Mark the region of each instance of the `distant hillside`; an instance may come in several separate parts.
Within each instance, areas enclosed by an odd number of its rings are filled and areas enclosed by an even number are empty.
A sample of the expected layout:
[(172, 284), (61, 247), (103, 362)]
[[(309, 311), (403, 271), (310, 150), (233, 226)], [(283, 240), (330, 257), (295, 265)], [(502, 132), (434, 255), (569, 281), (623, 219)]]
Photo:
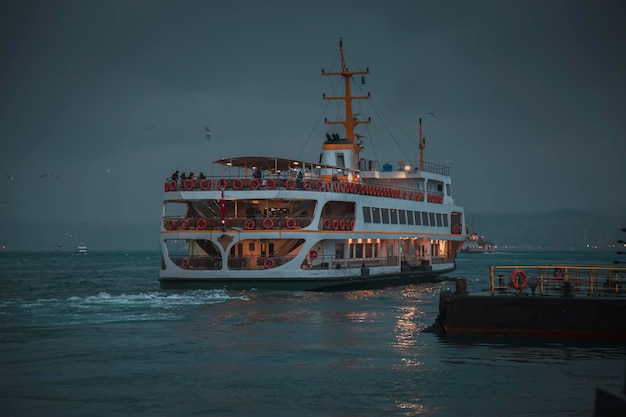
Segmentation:
[(499, 246), (513, 246), (527, 248), (582, 248), (588, 245), (606, 248), (615, 244), (618, 239), (626, 240), (626, 236), (620, 229), (626, 227), (626, 210), (612, 212), (565, 210), (541, 213), (509, 214), (479, 213), (466, 213), (466, 219), (471, 228), (473, 215), (476, 233), (491, 239)]

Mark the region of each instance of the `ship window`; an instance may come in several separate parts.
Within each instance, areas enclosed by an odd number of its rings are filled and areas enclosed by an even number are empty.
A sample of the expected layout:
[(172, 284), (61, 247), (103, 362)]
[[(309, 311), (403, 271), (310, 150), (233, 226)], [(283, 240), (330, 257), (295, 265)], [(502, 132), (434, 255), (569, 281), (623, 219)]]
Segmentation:
[(371, 258), (372, 256), (372, 243), (366, 243), (365, 246), (365, 257), (367, 258)]
[(249, 252), (254, 252), (255, 250), (255, 245), (252, 241), (252, 243), (249, 243)]
[(343, 153), (339, 152), (337, 152), (336, 155), (336, 166), (341, 168), (345, 168), (344, 155)]
[(398, 210), (399, 222), (399, 224), (406, 224), (406, 211), (404, 210)]
[(382, 211), (382, 223), (384, 224), (388, 224), (390, 223), (389, 216), (389, 209), (383, 208)]
[(445, 213), (443, 215), (443, 225), (444, 227), (448, 227), (449, 225), (448, 219), (448, 215), (449, 214)]
[(437, 184), (437, 190), (438, 192), (442, 192), (443, 191), (443, 187), (442, 184)]
[(376, 207), (372, 207), (372, 215), (373, 223), (381, 223), (381, 216), (380, 209)]
[(355, 247), (355, 254), (354, 258), (363, 258), (363, 244), (361, 243), (357, 243)]
[(396, 209), (390, 209), (391, 219), (391, 224), (398, 224), (398, 214)]
[(422, 222), (422, 223), (424, 226), (428, 226), (429, 225), (428, 218), (428, 213), (426, 212), (421, 212)]
[(429, 222), (430, 226), (434, 226), (436, 225), (435, 218), (435, 213), (431, 213), (433, 212), (427, 214), (429, 214)]
[(451, 195), (451, 191), (450, 184), (446, 184), (446, 192), (449, 197)]
[(438, 227), (442, 227), (442, 217), (441, 213), (437, 213), (436, 215), (436, 219), (437, 225)]
[(342, 243), (336, 243), (335, 246), (335, 259), (343, 259), (344, 257), (344, 244)]
[(363, 210), (363, 214), (364, 222), (367, 223), (371, 223), (371, 208), (369, 207), (365, 207), (364, 205)]
[(419, 211), (415, 211), (414, 213), (415, 225), (419, 225), (418, 226), (422, 224), (421, 219), (421, 212)]
[(406, 213), (407, 224), (410, 225), (414, 225), (414, 216), (413, 211), (409, 210), (407, 210)]

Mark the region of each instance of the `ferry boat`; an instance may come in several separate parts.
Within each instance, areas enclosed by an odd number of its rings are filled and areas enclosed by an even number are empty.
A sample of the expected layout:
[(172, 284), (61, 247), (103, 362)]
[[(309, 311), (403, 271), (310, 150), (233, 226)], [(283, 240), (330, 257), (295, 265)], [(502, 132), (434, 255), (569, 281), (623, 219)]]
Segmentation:
[(77, 246), (77, 248), (75, 254), (78, 255), (86, 255), (88, 254), (88, 250), (86, 245), (82, 242)]
[(449, 167), (424, 161), (425, 140), (419, 120), (419, 161), (412, 163), (371, 160), (362, 157), (363, 137), (355, 131), (356, 126), (372, 121), (361, 119), (352, 110), (353, 100), (368, 100), (370, 95), (352, 95), (354, 77), (367, 75), (370, 71), (349, 71), (345, 61), (343, 45), (340, 40), (339, 49), (341, 69), (335, 72), (322, 71), (322, 76), (342, 77), (343, 96), (323, 96), (324, 100), (339, 100), (343, 109), (343, 120), (325, 121), (325, 125), (342, 125), (346, 134), (326, 133), (318, 162), (285, 157), (267, 156), (240, 156), (219, 159), (213, 162), (220, 175), (179, 178), (177, 174), (165, 181), (160, 234), (162, 261), (159, 282), (163, 289), (256, 289), (322, 291), (381, 288), (429, 280), (455, 270), (455, 260), (466, 239), (463, 207), (454, 204)]
[(465, 243), (462, 249), (463, 252), (472, 253), (488, 253), (495, 252), (496, 246), (492, 241), (486, 238), (475, 233), (474, 228), (474, 222), (472, 219), (472, 231)]

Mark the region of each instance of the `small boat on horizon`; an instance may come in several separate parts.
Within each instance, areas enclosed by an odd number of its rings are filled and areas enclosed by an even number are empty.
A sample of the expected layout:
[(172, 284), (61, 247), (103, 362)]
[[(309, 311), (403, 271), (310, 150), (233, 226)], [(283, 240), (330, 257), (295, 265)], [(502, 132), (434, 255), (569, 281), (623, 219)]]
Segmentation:
[(78, 255), (86, 255), (88, 254), (88, 250), (86, 245), (82, 242), (77, 246), (77, 248), (75, 254)]
[(472, 219), (472, 230), (467, 240), (463, 246), (462, 251), (466, 253), (490, 253), (495, 251), (496, 246), (492, 241), (488, 239), (483, 236), (479, 236), (474, 229), (474, 219)]

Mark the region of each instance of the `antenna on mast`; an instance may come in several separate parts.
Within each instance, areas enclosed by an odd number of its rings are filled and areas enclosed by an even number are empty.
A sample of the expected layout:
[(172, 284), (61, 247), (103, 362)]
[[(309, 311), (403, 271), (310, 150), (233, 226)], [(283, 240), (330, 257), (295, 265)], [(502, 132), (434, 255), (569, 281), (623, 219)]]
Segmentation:
[(423, 171), (424, 159), (423, 152), (425, 147), (426, 139), (422, 134), (422, 119), (420, 116), (419, 123), (419, 141), (420, 161), (420, 170)]

